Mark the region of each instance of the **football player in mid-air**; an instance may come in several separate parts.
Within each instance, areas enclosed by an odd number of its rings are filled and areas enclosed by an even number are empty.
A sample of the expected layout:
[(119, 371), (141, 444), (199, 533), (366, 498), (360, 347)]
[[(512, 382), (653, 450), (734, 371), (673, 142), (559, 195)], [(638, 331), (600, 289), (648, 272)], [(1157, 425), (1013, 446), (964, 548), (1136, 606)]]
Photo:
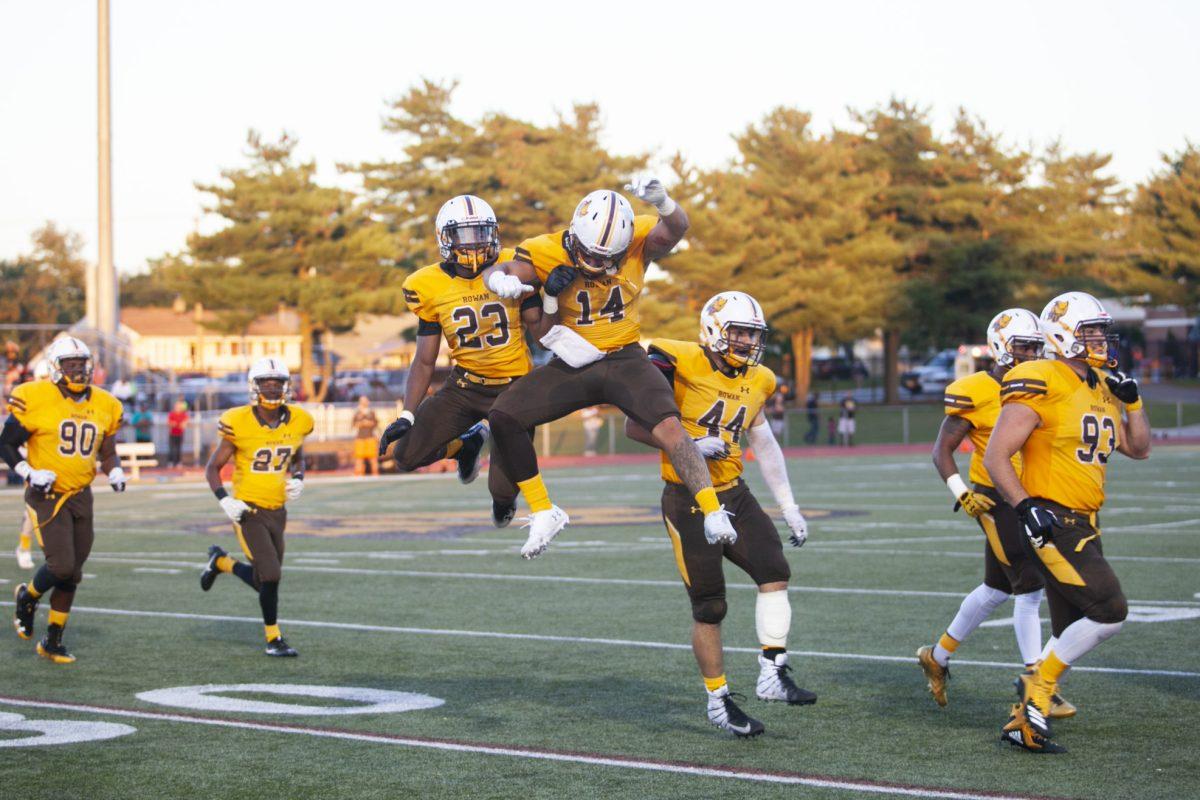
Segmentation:
[[(756, 695), (760, 699), (797, 705), (814, 704), (817, 695), (797, 686), (790, 676), (786, 648), (792, 614), (786, 590), (791, 573), (775, 526), (742, 480), (743, 462), (739, 439), (744, 431), (790, 532), (791, 545), (801, 547), (807, 538), (807, 524), (793, 497), (782, 452), (761, 410), (776, 388), (775, 374), (760, 364), (767, 328), (760, 304), (748, 294), (731, 291), (718, 294), (706, 302), (700, 317), (700, 343), (658, 339), (650, 345), (650, 358), (672, 385), (686, 431), (704, 455), (720, 503), (733, 514), (736, 541), (722, 542), (705, 530), (704, 517), (664, 452), (661, 471), (666, 485), (662, 497), (662, 515), (675, 552), (676, 563), (691, 600), (693, 621), (692, 645), (708, 695), (707, 718), (713, 724), (740, 737), (759, 735), (765, 727), (737, 706), (730, 695), (724, 671), (720, 624), (726, 613), (723, 558), (742, 568), (757, 583), (756, 628), (761, 647)], [(626, 431), (631, 438), (656, 447), (660, 444), (637, 421), (627, 418)]]
[[(37, 654), (62, 665), (75, 660), (63, 643), (63, 631), (94, 540), (93, 498), (91, 490), (98, 461), (113, 490), (122, 493), (127, 483), (116, 452), (115, 436), (122, 425), (123, 404), (106, 391), (91, 384), (94, 361), (85, 343), (69, 336), (55, 340), (47, 350), (50, 378), (16, 386), (8, 400), (10, 414), (0, 434), (0, 457), (26, 482), (25, 505), (45, 560), (30, 582), (16, 586), (14, 626), (21, 639), (32, 638), (34, 614), (40, 598), (50, 591), (48, 630), (37, 646)], [(25, 444), (28, 460), (22, 460), (17, 449)]]
[(538, 469), (537, 456), (527, 431), (577, 410), (602, 403), (613, 404), (649, 432), (667, 454), (678, 475), (705, 514), (705, 527), (712, 535), (731, 541), (737, 537), (715, 494), (704, 460), (681, 424), (671, 388), (641, 347), (638, 301), (644, 284), (646, 264), (668, 254), (688, 230), (688, 218), (657, 179), (647, 178), (628, 188), (640, 199), (658, 208), (658, 216), (635, 216), (628, 200), (612, 190), (591, 191), (578, 205), (567, 229), (529, 239), (516, 248), (515, 260), (498, 263), (485, 272), (487, 286), (502, 297), (520, 298), (542, 285), (549, 332), (540, 340), (559, 356), (531, 372), (496, 401), (488, 415), (496, 446), (493, 451), (518, 485), (531, 510), (529, 535), (520, 552), (524, 558), (537, 558), (569, 521), (568, 515), (552, 502)]
[[(33, 522), (28, 514), (22, 514), (22, 522), (18, 544), (15, 553), (18, 566), (22, 569), (28, 570), (33, 569), (35, 565), (32, 555), (32, 542), (34, 529)], [(38, 361), (34, 369), (34, 381), (49, 379), (50, 369), (49, 362), (43, 358)]]
[[(1068, 667), (1120, 630), (1129, 610), (1118, 579), (1103, 555), (1098, 517), (1104, 498), (1106, 465), (1115, 450), (1137, 460), (1149, 457), (1152, 435), (1136, 381), (1116, 371), (1118, 350), (1108, 334), (1113, 320), (1093, 295), (1070, 291), (1055, 298), (1044, 309), (1039, 319), (1050, 359), (1025, 362), (1006, 373), (1001, 390), (1002, 409), (984, 456), (984, 466), (1004, 500), (1014, 508), (1044, 580), (1054, 635), (1036, 668), (1019, 675), (1020, 702), (1014, 706), (1002, 733), (1003, 741), (1035, 752), (1056, 753), (1065, 750), (1051, 739), (1050, 716), (1059, 679)], [(1011, 459), (1019, 453), (1023, 472), (1018, 476)]]
[[(464, 484), (473, 481), (479, 473), (480, 452), (488, 437), (488, 428), (481, 423), (497, 398), (533, 367), (524, 335), (525, 327), (540, 336), (541, 298), (535, 293), (521, 299), (502, 299), (486, 287), (480, 272), (500, 260), (513, 258), (513, 250), (501, 250), (496, 216), (486, 201), (471, 195), (459, 195), (444, 203), (435, 221), (441, 261), (415, 271), (403, 282), (403, 293), (409, 309), (418, 317), (417, 350), (406, 384), (405, 409), (380, 437), (380, 456), (390, 450), (400, 470), (410, 471), (448, 457), (457, 460), (459, 478)], [(513, 518), (518, 489), (494, 457), (488, 476), (494, 525), (504, 528)], [(443, 386), (426, 398), (443, 336), (455, 365)]]
[[(945, 389), (945, 416), (933, 448), (933, 463), (955, 499), (954, 511), (961, 508), (979, 524), (984, 534), (984, 581), (964, 598), (958, 612), (936, 644), (921, 647), (916, 654), (936, 703), (946, 706), (949, 662), (957, 647), (1001, 604), (1014, 595), (1013, 625), (1023, 663), (1030, 669), (1039, 658), (1042, 646), (1039, 608), (1043, 594), (1043, 580), (1024, 544), (1024, 536), (1014, 510), (1000, 497), (983, 465), (983, 456), (1000, 410), (1001, 381), (1011, 367), (1040, 358), (1044, 342), (1037, 315), (1023, 308), (1010, 308), (995, 316), (988, 326), (987, 340), (994, 363), (989, 371), (980, 371), (956, 381)], [(974, 448), (970, 463), (971, 488), (959, 475), (953, 453), (968, 436)], [(1075, 708), (1056, 694), (1052, 700), (1050, 715), (1058, 719), (1075, 715)], [(1014, 457), (1014, 467), (1019, 470), (1020, 458)]]
[[(304, 439), (314, 430), (314, 418), (302, 408), (286, 404), (290, 396), (290, 374), (282, 360), (267, 356), (256, 361), (247, 372), (251, 404), (224, 411), (217, 423), (220, 441), (205, 468), (206, 479), (230, 521), (249, 564), (235, 560), (217, 545), (209, 546), (209, 562), (200, 577), (201, 590), (208, 591), (221, 573), (231, 573), (257, 592), (265, 628), (268, 656), (292, 657), (298, 654), (282, 637), (277, 618), (287, 513), (285, 502), (298, 499), (303, 491), (304, 470), (301, 449)], [(234, 463), (232, 495), (225, 489), (219, 472), (232, 457)]]

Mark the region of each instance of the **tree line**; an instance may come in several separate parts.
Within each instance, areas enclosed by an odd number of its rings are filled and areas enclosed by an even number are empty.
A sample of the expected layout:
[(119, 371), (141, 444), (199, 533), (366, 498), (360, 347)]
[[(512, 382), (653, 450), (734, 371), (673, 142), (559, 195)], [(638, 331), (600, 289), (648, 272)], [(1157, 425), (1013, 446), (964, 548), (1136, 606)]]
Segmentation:
[[(693, 224), (683, 245), (659, 264), (666, 277), (647, 286), (643, 325), (648, 335), (692, 337), (700, 304), (714, 292), (735, 287), (760, 299), (776, 334), (794, 355), (796, 388), (805, 391), (812, 348), (882, 333), (888, 399), (897, 399), (897, 354), (902, 345), (920, 349), (975, 339), (998, 308), (1022, 304), (1038, 311), (1048, 296), (1069, 288), (1177, 304), (1194, 313), (1200, 304), (1200, 149), (1190, 143), (1163, 158), (1159, 169), (1131, 191), (1107, 174), (1110, 154), (1073, 152), (1057, 141), (1037, 150), (1007, 143), (980, 119), (960, 109), (949, 132), (936, 132), (928, 109), (896, 98), (873, 109), (852, 112), (847, 126), (817, 131), (808, 112), (778, 107), (734, 136), (738, 154), (728, 164), (704, 169), (668, 153), (673, 195), (687, 208)], [(248, 135), (246, 164), (223, 170), (217, 182), (197, 184), (225, 225), (214, 234), (193, 233), (181, 250), (151, 262), (149, 272), (123, 278), (122, 302), (129, 305), (168, 304), (177, 296), (219, 311), (221, 330), (234, 333), (281, 303), (296, 309), (301, 319), (304, 388), (319, 399), (326, 386), (313, 352), (329, 334), (350, 329), (358, 312), (393, 313), (404, 308), (398, 287), (405, 273), (438, 259), (432, 224), (441, 202), (460, 192), (480, 195), (496, 209), (505, 246), (565, 225), (578, 199), (595, 187), (618, 187), (650, 163), (651, 153), (613, 154), (601, 144), (601, 109), (582, 103), (544, 127), (497, 112), (465, 120), (450, 110), (455, 85), (425, 80), (388, 105), (383, 123), (399, 146), (398, 158), (337, 166), (360, 180), (357, 190), (320, 185), (314, 162), (297, 159), (295, 137)], [(78, 317), (82, 312), (81, 280), (69, 265), (78, 261), (78, 242), (50, 225), (29, 257), (0, 263), (0, 320)], [(59, 243), (61, 259), (48, 256), (46, 234)], [(44, 285), (69, 296), (50, 300)]]

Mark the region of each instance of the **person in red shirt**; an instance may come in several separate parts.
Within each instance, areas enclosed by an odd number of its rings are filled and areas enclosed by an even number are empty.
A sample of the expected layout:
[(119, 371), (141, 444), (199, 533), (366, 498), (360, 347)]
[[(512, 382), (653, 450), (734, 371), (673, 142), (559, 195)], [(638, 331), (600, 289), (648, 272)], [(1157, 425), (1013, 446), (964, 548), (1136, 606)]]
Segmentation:
[(169, 443), (168, 466), (179, 466), (181, 462), (181, 453), (183, 437), (190, 419), (187, 409), (187, 401), (180, 400), (175, 403), (173, 410), (168, 415)]

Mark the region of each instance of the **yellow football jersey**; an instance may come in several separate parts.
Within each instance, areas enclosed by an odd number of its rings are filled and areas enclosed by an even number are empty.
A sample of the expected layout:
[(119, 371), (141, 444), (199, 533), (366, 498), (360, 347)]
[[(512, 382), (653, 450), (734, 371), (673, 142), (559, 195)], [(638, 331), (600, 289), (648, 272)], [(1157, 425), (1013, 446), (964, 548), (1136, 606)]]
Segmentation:
[[(409, 275), (403, 284), (404, 298), (410, 310), (419, 317), (420, 333), (441, 332), (450, 348), (450, 356), (458, 365), (472, 373), (491, 378), (518, 377), (530, 371), (532, 364), (521, 321), (521, 310), (540, 303), (540, 295), (536, 292), (522, 300), (501, 299), (485, 286), (482, 277), (464, 278), (438, 263), (424, 267)], [(500, 262), (513, 260), (513, 249), (503, 249), (499, 257)]]
[(1081, 378), (1066, 364), (1052, 359), (1022, 363), (1006, 373), (1001, 390), (1002, 404), (1020, 403), (1038, 412), (1041, 422), (1021, 449), (1024, 467), (1021, 483), (1031, 495), (1046, 498), (1080, 511), (1096, 511), (1103, 505), (1106, 464), (1120, 443), (1121, 405), (1109, 392), (1102, 378), (1093, 371), (1094, 381)]
[[(611, 351), (640, 340), (639, 310), (637, 302), (643, 286), (646, 265), (645, 248), (646, 237), (659, 220), (654, 215), (635, 216), (632, 242), (616, 275), (597, 278), (580, 277), (558, 297), (561, 322), (603, 351)], [(532, 264), (543, 283), (555, 266), (572, 265), (566, 246), (568, 230), (527, 239), (516, 250), (516, 259)]]
[(8, 409), (31, 435), (26, 444), (28, 463), (35, 469), (52, 470), (57, 476), (53, 489), (57, 493), (75, 492), (89, 486), (95, 478), (97, 456), (103, 439), (116, 434), (122, 425), (123, 404), (102, 388), (91, 386), (78, 401), (66, 395), (57, 385), (44, 379), (15, 386), (8, 400)]
[[(946, 415), (962, 418), (972, 425), (968, 437), (974, 448), (970, 461), (969, 476), (970, 481), (990, 487), (995, 487), (983, 464), (983, 457), (1001, 408), (1000, 398), (1001, 384), (989, 372), (981, 371), (960, 379), (949, 385), (945, 391), (944, 402)], [(1019, 476), (1021, 472), (1021, 458), (1018, 452), (1011, 461)]]
[[(679, 407), (684, 428), (692, 438), (704, 436), (719, 436), (729, 444), (730, 456), (722, 460), (706, 460), (714, 487), (726, 484), (740, 476), (744, 468), (740, 440), (743, 430), (757, 418), (767, 400), (776, 390), (776, 377), (769, 368), (759, 365), (747, 368), (744, 373), (727, 376), (712, 364), (705, 350), (698, 343), (657, 338), (650, 345), (651, 353), (664, 355), (674, 366), (674, 396)], [(683, 483), (664, 452), (660, 461), (663, 480), (674, 483)]]
[(297, 406), (283, 405), (279, 424), (272, 429), (260, 421), (253, 404), (227, 410), (219, 417), (218, 428), (220, 436), (233, 444), (236, 449), (234, 460), (233, 496), (238, 499), (268, 509), (275, 509), (285, 505), (285, 485), (290, 473), (290, 465), (294, 455), (299, 451), (304, 440), (314, 429), (313, 417), (305, 410)]

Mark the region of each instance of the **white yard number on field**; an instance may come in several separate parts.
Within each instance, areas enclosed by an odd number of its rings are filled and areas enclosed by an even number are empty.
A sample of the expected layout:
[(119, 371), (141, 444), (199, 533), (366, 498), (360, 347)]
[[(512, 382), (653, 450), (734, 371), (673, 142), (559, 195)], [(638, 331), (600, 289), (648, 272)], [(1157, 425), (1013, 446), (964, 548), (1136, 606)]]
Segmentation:
[[(443, 699), (416, 693), (367, 688), (306, 685), (258, 684), (240, 684), (187, 686), (142, 692), (135, 695), (143, 701), (179, 708), (207, 711), (299, 715), (334, 715), (396, 713), (437, 707), (445, 703)], [(353, 705), (307, 705), (290, 702), (273, 702), (226, 696), (232, 693), (243, 693), (306, 697), (345, 701)]]
[(123, 724), (70, 720), (28, 720), (21, 714), (0, 712), (0, 748), (69, 744), (110, 739), (134, 733), (137, 729)]

